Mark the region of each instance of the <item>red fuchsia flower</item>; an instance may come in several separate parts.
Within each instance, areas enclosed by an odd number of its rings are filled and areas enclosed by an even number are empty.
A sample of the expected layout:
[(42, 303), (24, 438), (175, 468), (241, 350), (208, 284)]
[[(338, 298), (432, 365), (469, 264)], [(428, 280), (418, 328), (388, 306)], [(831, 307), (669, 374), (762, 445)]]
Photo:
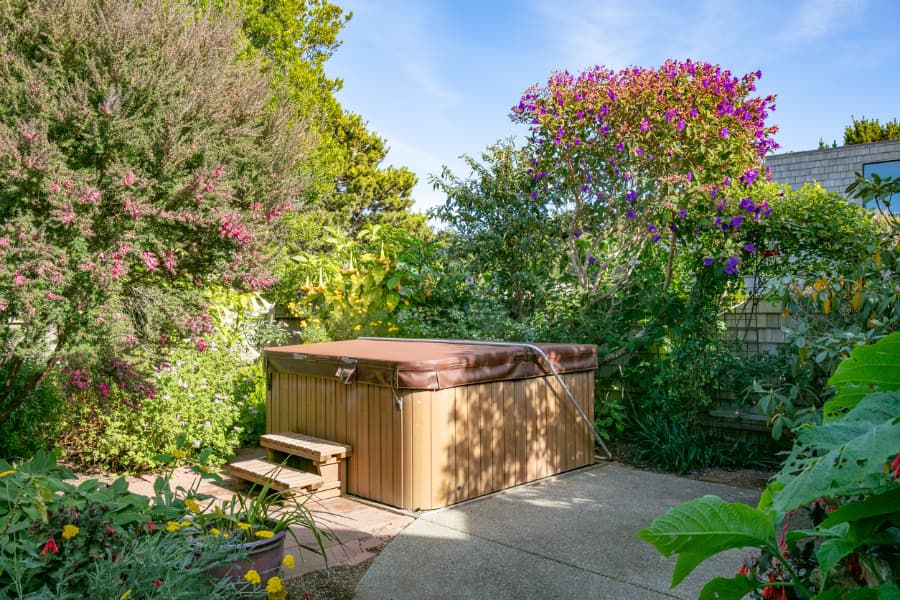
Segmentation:
[(116, 530), (111, 527), (107, 524), (105, 524), (104, 527), (108, 534), (115, 534), (116, 532)]
[(162, 586), (163, 585), (163, 581), (161, 580), (155, 580), (153, 584), (155, 588), (158, 588)]
[(892, 469), (894, 479), (900, 480), (900, 454), (898, 454), (891, 464), (891, 471)]
[(40, 554), (43, 556), (49, 552), (53, 554), (58, 554), (59, 550), (54, 538), (50, 537), (46, 542)]
[(788, 513), (783, 527), (779, 539), (779, 548), (784, 558), (789, 556), (787, 543), (786, 542), (786, 535), (790, 524), (791, 518), (790, 512)]
[(150, 522), (147, 522), (146, 526), (148, 533), (153, 533), (156, 527), (154, 523), (152, 521), (148, 521)]
[(746, 560), (742, 561), (741, 565), (738, 571), (738, 574), (742, 575), (746, 575), (745, 576), (750, 574), (750, 570), (747, 564), (747, 563)]

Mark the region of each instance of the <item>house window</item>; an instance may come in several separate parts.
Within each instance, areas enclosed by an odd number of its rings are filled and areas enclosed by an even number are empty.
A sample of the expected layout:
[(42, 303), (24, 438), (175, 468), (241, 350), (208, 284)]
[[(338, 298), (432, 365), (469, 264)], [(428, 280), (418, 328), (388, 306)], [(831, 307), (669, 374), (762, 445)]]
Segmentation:
[[(863, 177), (868, 178), (875, 174), (882, 178), (891, 177), (896, 178), (900, 178), (900, 160), (863, 164)], [(900, 194), (894, 194), (889, 199), (893, 207), (900, 203)], [(874, 209), (874, 205), (869, 207)]]

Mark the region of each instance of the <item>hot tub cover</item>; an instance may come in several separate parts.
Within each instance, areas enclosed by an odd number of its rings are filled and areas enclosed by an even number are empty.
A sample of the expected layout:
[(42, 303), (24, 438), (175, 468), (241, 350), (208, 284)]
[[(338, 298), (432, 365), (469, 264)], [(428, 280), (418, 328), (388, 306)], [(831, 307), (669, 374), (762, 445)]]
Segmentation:
[[(435, 390), (471, 384), (546, 376), (552, 372), (537, 353), (525, 347), (471, 344), (463, 342), (445, 343), (441, 342), (357, 339), (344, 341), (266, 348), (263, 352), (268, 372), (301, 374), (310, 376), (337, 377), (348, 383), (356, 382), (405, 389)], [(597, 347), (589, 344), (535, 344), (549, 357), (558, 373), (591, 370), (597, 368)]]

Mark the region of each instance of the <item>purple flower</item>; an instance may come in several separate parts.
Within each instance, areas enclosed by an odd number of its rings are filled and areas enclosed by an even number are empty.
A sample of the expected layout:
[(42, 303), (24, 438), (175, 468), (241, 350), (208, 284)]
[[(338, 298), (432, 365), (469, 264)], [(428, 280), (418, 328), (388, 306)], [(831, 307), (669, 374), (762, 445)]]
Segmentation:
[(687, 209), (681, 209), (679, 212), (679, 216), (682, 218), (686, 218), (687, 211), (685, 210)]
[(736, 229), (740, 227), (744, 221), (744, 217), (742, 216), (733, 216), (731, 222), (731, 226)]
[(747, 169), (744, 173), (740, 178), (741, 182), (746, 186), (751, 186), (755, 181), (759, 173), (757, 169)]
[(467, 285), (471, 285), (474, 283), (474, 279), (470, 276), (468, 277), (466, 277), (465, 282)]
[(597, 262), (597, 258), (590, 256), (588, 259), (588, 263), (589, 265), (593, 265)]
[(677, 129), (679, 132), (684, 130), (686, 126), (686, 122), (684, 120), (680, 120), (677, 124)]
[(648, 224), (648, 232), (653, 233), (657, 231), (657, 226), (654, 224)]
[(534, 200), (538, 199), (538, 192), (535, 191), (530, 194), (530, 197)]
[(712, 266), (714, 262), (713, 258), (709, 257), (704, 257), (703, 262), (704, 266), (708, 267)]
[(696, 107), (693, 107), (689, 114), (690, 114), (690, 116), (694, 117), (698, 116), (698, 111)]
[(744, 250), (749, 253), (752, 254), (756, 254), (757, 250), (753, 243), (752, 242), (748, 242), (748, 243), (744, 245)]
[(692, 181), (692, 172), (689, 171), (685, 176), (687, 181), (689, 182)]
[(720, 131), (720, 135), (723, 139), (727, 139), (729, 136), (729, 130), (726, 128), (722, 128)]
[(624, 151), (624, 147), (625, 149), (624, 143), (620, 141), (616, 145), (616, 150), (620, 152)]
[(638, 156), (642, 156), (643, 154), (643, 150), (639, 148), (636, 148), (635, 150), (635, 154)]
[(576, 112), (576, 114), (577, 118), (581, 119), (584, 115), (584, 111), (580, 109)]
[(631, 190), (627, 192), (626, 196), (626, 200), (629, 202), (634, 202), (637, 198), (637, 191), (635, 190)]
[(655, 234), (653, 237), (653, 242), (655, 243), (659, 242), (660, 238), (660, 236), (659, 234)]
[(729, 258), (726, 265), (724, 269), (725, 273), (732, 275), (736, 273), (739, 267), (740, 263), (739, 257), (734, 256)]
[(650, 122), (648, 118), (644, 117), (641, 122), (639, 127), (642, 132), (644, 132), (649, 131), (650, 127)]
[(635, 217), (635, 213), (633, 210), (629, 210), (628, 212), (627, 210), (626, 216), (628, 219), (633, 220)]

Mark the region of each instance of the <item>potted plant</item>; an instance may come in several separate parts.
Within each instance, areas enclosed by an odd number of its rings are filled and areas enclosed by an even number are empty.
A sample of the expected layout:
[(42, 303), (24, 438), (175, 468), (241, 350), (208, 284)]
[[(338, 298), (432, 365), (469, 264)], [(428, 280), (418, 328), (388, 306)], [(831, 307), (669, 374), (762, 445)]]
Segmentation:
[[(181, 447), (183, 440), (179, 440), (177, 449), (169, 455), (159, 455), (158, 459), (170, 466), (169, 470), (155, 482), (155, 504), (169, 508), (171, 513), (164, 526), (170, 531), (180, 531), (190, 534), (201, 543), (211, 539), (236, 549), (238, 558), (233, 563), (216, 567), (209, 572), (215, 576), (266, 587), (274, 580), (273, 588), (280, 585), (279, 571), (284, 559), (284, 540), (288, 534), (299, 544), (294, 527), (303, 527), (312, 533), (324, 556), (324, 541), (333, 538), (333, 534), (317, 526), (311, 510), (306, 506), (307, 499), (300, 500), (283, 492), (273, 490), (270, 485), (253, 484), (247, 492), (233, 494), (230, 499), (222, 500), (198, 491), (201, 481), (208, 478), (221, 483), (222, 478), (207, 467), (211, 453), (204, 450), (197, 459), (189, 459)], [(179, 486), (172, 490), (169, 482), (178, 461), (184, 461), (198, 476), (190, 488)], [(277, 475), (278, 467), (271, 475)]]

